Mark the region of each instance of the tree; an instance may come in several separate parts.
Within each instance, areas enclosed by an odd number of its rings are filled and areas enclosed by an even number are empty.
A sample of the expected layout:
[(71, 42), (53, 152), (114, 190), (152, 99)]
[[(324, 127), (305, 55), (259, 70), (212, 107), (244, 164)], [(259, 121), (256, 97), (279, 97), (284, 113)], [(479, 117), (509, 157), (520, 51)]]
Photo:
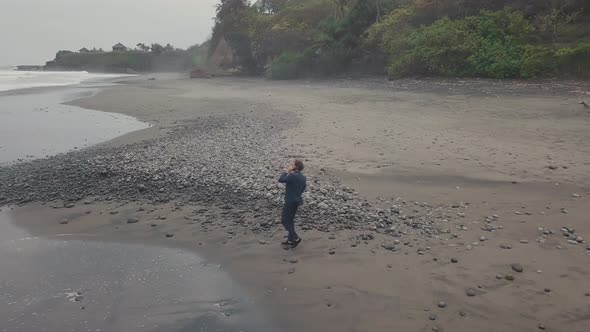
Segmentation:
[(165, 47), (160, 44), (156, 43), (152, 43), (150, 49), (151, 47), (151, 52), (157, 55), (158, 55), (164, 52), (165, 48)]
[(257, 65), (254, 59), (251, 45), (252, 43), (249, 34), (249, 25), (251, 16), (256, 14), (256, 9), (249, 6), (249, 2), (245, 0), (221, 0), (216, 9), (215, 25), (213, 30), (211, 54), (223, 38), (225, 39), (234, 53), (237, 61), (234, 65), (241, 67), (244, 72), (255, 72), (257, 69)]
[(581, 9), (570, 13), (566, 13), (562, 8), (551, 8), (548, 14), (542, 17), (541, 18), (545, 28), (545, 30), (551, 33), (552, 42), (554, 47), (556, 46), (558, 39), (563, 33), (567, 26), (576, 20), (576, 18), (584, 11)]
[(254, 6), (257, 7), (259, 13), (268, 15), (272, 15), (277, 13), (288, 5), (289, 1), (290, 0), (260, 0), (256, 2)]
[(149, 52), (150, 50), (150, 46), (147, 45), (143, 43), (138, 43), (136, 46), (141, 50), (145, 52)]

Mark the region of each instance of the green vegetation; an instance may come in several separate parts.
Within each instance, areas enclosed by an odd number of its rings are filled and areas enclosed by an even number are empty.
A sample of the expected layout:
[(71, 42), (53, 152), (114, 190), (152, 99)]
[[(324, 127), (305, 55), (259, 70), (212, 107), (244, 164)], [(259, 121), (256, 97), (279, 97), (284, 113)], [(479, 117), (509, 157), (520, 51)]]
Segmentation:
[(47, 62), (46, 69), (53, 70), (84, 70), (94, 72), (122, 72), (175, 71), (181, 71), (189, 69), (194, 65), (199, 65), (207, 62), (207, 51), (210, 44), (195, 45), (185, 50), (175, 48), (169, 44), (165, 45), (155, 44), (147, 45), (140, 42), (136, 49), (123, 52), (106, 52), (99, 50), (95, 50), (81, 53), (68, 51), (59, 51), (54, 60)]
[(221, 0), (219, 4), (208, 55), (213, 61), (223, 53), (219, 45), (228, 45), (232, 54), (231, 61), (218, 62), (223, 66), (247, 74), (265, 74), (272, 79), (289, 79), (312, 76), (388, 73), (392, 77), (419, 76), (464, 76), (506, 78), (520, 77), (525, 78), (558, 76), (575, 77), (588, 77), (590, 73), (590, 8), (584, 8), (585, 0), (553, 0), (540, 2), (520, 0), (261, 0), (254, 2), (243, 0)]

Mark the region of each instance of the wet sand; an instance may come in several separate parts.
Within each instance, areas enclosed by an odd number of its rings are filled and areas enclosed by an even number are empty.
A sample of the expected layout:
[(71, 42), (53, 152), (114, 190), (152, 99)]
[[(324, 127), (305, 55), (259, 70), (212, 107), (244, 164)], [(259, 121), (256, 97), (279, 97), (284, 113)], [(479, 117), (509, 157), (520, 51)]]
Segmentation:
[(97, 233), (55, 234), (48, 238), (33, 237), (11, 225), (9, 209), (2, 209), (0, 213), (0, 255), (2, 259), (0, 273), (1, 331), (182, 331), (208, 330), (213, 331), (275, 331), (269, 319), (256, 310), (250, 298), (227, 273), (222, 266), (206, 260), (189, 251), (154, 245), (133, 244), (98, 241)]
[[(440, 207), (448, 217), (442, 227), (449, 231), (431, 238), (408, 237), (393, 252), (381, 247), (392, 240), (377, 233), (376, 240), (350, 244), (359, 231), (340, 231), (332, 235), (312, 230), (302, 232), (305, 243), (295, 251), (283, 251), (278, 246), (283, 234), (278, 227), (274, 233), (254, 234), (229, 226), (231, 219), (204, 225), (192, 212), (204, 206), (180, 206), (170, 203), (144, 208), (140, 202), (98, 202), (66, 208), (51, 208), (46, 204), (31, 204), (15, 210), (17, 223), (37, 235), (92, 232), (107, 240), (159, 243), (192, 249), (223, 264), (231, 274), (243, 283), (258, 304), (277, 320), (282, 331), (474, 331), (533, 331), (543, 328), (550, 331), (587, 331), (590, 321), (590, 288), (587, 243), (568, 243), (561, 230), (567, 226), (583, 239), (590, 239), (590, 227), (587, 222), (590, 172), (588, 145), (590, 114), (577, 103), (590, 92), (587, 83), (575, 83), (542, 91), (507, 81), (505, 89), (476, 93), (462, 83), (430, 89), (383, 86), (379, 89), (360, 83), (308, 82), (280, 83), (246, 79), (191, 80), (162, 78), (155, 81), (138, 80), (73, 103), (84, 108), (123, 113), (153, 124), (153, 128), (125, 135), (102, 146), (113, 147), (155, 138), (174, 131), (204, 114), (233, 113), (247, 107), (295, 118), (299, 124), (283, 134), (292, 145), (285, 148), (289, 155), (300, 156), (307, 162), (309, 175), (340, 178), (373, 202), (400, 197), (408, 206), (426, 204)], [(139, 217), (139, 224), (126, 224), (127, 217)], [(524, 270), (518, 273), (510, 265), (520, 263)], [(65, 217), (72, 221), (65, 226), (58, 223)], [(465, 212), (457, 212), (454, 206), (461, 206)]]

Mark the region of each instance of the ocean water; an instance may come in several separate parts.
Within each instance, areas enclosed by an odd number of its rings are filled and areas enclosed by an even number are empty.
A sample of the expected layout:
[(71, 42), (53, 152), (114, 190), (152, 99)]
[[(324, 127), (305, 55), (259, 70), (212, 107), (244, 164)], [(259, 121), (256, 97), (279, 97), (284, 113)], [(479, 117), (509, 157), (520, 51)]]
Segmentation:
[[(128, 75), (93, 74), (86, 72), (35, 72), (17, 71), (10, 67), (0, 67), (0, 167), (13, 163), (44, 157), (88, 147), (109, 140), (127, 133), (149, 127), (149, 125), (129, 116), (79, 108), (64, 103), (76, 99), (90, 96), (100, 91), (100, 87), (114, 86), (113, 79)], [(15, 94), (1, 92), (17, 89), (25, 89)], [(56, 89), (27, 89), (37, 87), (60, 87)]]
[(49, 71), (45, 72), (39, 71), (16, 71), (14, 67), (0, 67), (0, 91), (5, 91), (30, 88), (43, 87), (65, 86), (78, 84), (86, 81), (112, 78), (126, 76), (130, 75), (112, 74), (101, 74), (89, 73), (85, 71), (77, 72), (69, 72)]

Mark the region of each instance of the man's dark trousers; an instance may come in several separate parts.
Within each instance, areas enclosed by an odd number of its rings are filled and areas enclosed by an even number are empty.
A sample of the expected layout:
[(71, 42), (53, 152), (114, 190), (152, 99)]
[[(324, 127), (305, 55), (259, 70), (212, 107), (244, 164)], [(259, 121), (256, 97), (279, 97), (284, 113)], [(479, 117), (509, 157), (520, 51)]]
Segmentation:
[(298, 210), (299, 204), (298, 202), (285, 202), (282, 213), (282, 223), (285, 228), (288, 232), (288, 241), (293, 242), (299, 238), (295, 231), (294, 221), (297, 210)]

